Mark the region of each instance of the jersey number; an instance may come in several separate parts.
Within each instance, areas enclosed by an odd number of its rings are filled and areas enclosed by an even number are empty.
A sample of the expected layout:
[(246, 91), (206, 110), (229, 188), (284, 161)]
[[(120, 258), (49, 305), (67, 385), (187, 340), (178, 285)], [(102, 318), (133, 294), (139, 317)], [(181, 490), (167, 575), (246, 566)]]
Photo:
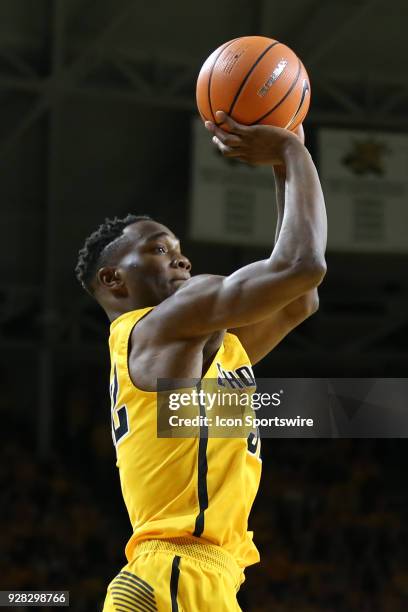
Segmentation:
[(114, 375), (110, 386), (111, 408), (111, 413), (112, 435), (114, 445), (117, 447), (120, 442), (129, 432), (129, 423), (127, 407), (126, 405), (117, 406), (118, 392), (119, 390), (116, 365), (114, 367)]

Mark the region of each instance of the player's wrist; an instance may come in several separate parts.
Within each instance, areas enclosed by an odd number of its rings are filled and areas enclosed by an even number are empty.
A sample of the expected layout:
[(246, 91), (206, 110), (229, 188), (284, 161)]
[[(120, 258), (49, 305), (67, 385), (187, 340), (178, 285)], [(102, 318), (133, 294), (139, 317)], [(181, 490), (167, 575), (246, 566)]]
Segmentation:
[(287, 135), (283, 138), (281, 147), (282, 153), (282, 160), (284, 164), (285, 164), (294, 158), (299, 158), (299, 156), (303, 156), (307, 151), (305, 147), (301, 142), (298, 137), (291, 132), (288, 131)]
[(272, 168), (274, 173), (275, 181), (284, 181), (286, 177), (286, 168), (284, 164), (284, 163), (280, 164), (272, 164)]

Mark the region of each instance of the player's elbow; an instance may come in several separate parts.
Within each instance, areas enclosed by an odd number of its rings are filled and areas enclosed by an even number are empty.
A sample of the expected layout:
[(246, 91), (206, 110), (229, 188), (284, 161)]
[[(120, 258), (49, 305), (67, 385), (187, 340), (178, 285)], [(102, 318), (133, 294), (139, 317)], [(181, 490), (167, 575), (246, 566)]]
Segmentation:
[(296, 269), (297, 267), (297, 274), (301, 279), (304, 286), (310, 291), (318, 287), (324, 279), (327, 269), (326, 263), (324, 257), (312, 257), (297, 262)]

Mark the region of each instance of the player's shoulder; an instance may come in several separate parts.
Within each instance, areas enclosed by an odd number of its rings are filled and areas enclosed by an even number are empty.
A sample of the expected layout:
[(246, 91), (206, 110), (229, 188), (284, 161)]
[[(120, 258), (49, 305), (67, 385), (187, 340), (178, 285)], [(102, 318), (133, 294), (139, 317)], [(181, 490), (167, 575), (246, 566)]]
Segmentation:
[(189, 316), (200, 317), (205, 316), (202, 306), (206, 296), (214, 295), (222, 283), (225, 277), (220, 275), (204, 274), (194, 276), (187, 280), (178, 288), (176, 292), (152, 309), (146, 317), (138, 324), (133, 336), (137, 336), (155, 344), (167, 336), (166, 329), (172, 338), (174, 334), (174, 330), (173, 325), (177, 324), (179, 329), (182, 327), (185, 320), (183, 314), (189, 313)]

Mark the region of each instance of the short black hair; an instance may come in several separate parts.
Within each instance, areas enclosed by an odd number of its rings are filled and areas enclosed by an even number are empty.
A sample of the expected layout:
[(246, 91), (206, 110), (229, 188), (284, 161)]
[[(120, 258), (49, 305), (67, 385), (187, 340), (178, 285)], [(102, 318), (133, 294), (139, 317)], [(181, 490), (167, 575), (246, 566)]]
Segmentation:
[(100, 266), (106, 253), (105, 249), (122, 235), (123, 231), (127, 226), (140, 221), (153, 219), (146, 215), (137, 215), (129, 214), (122, 218), (116, 217), (112, 219), (106, 218), (104, 222), (91, 235), (86, 238), (84, 245), (79, 251), (77, 264), (75, 270), (76, 277), (82, 286), (89, 294), (93, 295), (92, 282), (97, 270)]

